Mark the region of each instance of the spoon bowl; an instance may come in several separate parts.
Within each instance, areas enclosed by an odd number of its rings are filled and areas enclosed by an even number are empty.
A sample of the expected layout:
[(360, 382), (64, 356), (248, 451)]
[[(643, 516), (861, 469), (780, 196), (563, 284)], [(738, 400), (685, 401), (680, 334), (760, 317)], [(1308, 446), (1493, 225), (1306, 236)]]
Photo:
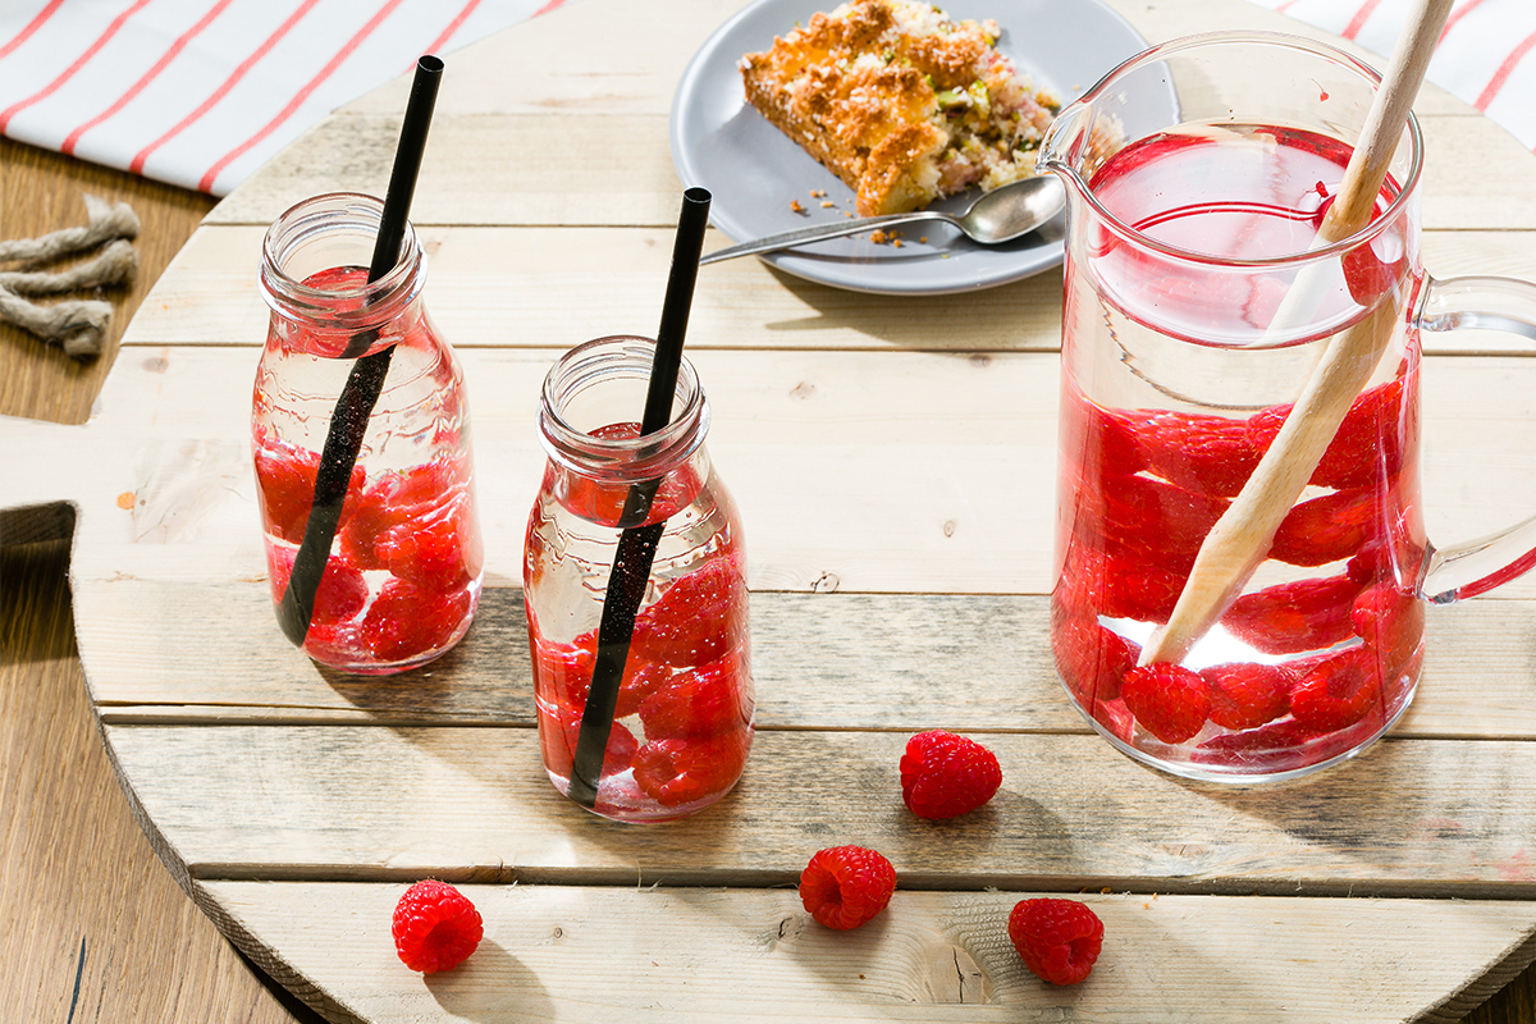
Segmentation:
[(780, 251), (816, 241), (919, 222), (940, 222), (952, 225), (972, 240), (984, 245), (1000, 244), (1027, 234), (1058, 215), (1065, 207), (1065, 189), (1054, 174), (1047, 174), (1014, 181), (980, 196), (958, 216), (934, 210), (922, 210), (845, 221), (795, 230), (717, 250), (700, 259), (700, 266), (741, 256)]

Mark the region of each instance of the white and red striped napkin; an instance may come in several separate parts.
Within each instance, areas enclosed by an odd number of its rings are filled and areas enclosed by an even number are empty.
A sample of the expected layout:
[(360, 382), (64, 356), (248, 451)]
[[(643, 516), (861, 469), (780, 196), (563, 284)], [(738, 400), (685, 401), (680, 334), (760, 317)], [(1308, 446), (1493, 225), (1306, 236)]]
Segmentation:
[(0, 0), (0, 133), (14, 139), (189, 188), (223, 196), (315, 122), (339, 106), (408, 71), (422, 53), (443, 54), (562, 4), (567, 0)]
[[(216, 195), (223, 195), (325, 114), (404, 72), (422, 52), (444, 53), (567, 2), (563, 0), (0, 0), (0, 132), (11, 138)], [(1529, 149), (1536, 144), (1536, 0), (1460, 0), (1454, 8), (1427, 77), (1501, 123)], [(1253, 0), (1351, 40), (1381, 55), (1390, 55), (1410, 0)]]
[[(1459, 0), (1452, 8), (1426, 77), (1499, 123), (1529, 149), (1536, 150), (1536, 0)], [(1383, 57), (1376, 67), (1383, 70), (1414, 0), (1252, 0), (1257, 3), (1350, 40)]]

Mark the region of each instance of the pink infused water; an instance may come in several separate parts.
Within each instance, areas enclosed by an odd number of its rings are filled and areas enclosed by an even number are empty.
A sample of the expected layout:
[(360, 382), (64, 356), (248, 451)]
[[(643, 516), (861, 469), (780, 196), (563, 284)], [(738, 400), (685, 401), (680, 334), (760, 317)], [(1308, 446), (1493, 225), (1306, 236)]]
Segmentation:
[[(1308, 251), (1349, 161), (1348, 145), (1317, 133), (1272, 127), (1222, 124), (1187, 126), (1135, 142), (1109, 158), (1093, 177), (1089, 229), (1076, 232), (1067, 255), (1056, 586), (1053, 595), (1053, 645), (1059, 670), (1079, 708), (1113, 741), (1188, 776), (1278, 776), (1323, 765), (1382, 733), (1407, 705), (1418, 677), (1424, 613), (1416, 591), (1426, 550), (1418, 498), (1418, 340), (1402, 315), (1416, 288), (1417, 223), (1406, 206), (1360, 244), (1322, 251), (1294, 296), (1299, 254)], [(1375, 314), (1396, 323), (1386, 352), (1248, 584), (1217, 625), (1176, 665), (1135, 667), (1142, 645), (1171, 612), (1203, 540), (1263, 457), (1334, 333)], [(1397, 194), (1390, 180), (1377, 203), (1379, 216)]]
[(546, 771), (557, 793), (572, 796), (580, 737), (598, 659), (601, 624), (623, 531), (640, 524), (620, 523), (632, 488), (638, 481), (657, 481), (646, 524), (662, 524), (643, 597), (639, 601), (597, 779), (585, 780), (596, 795), (587, 806), (599, 815), (625, 822), (664, 822), (691, 815), (717, 803), (736, 785), (745, 768), (754, 736), (755, 702), (751, 672), (746, 550), (739, 511), (707, 452), (708, 402), (690, 361), (681, 360), (672, 421), (642, 440), (640, 424), (623, 417), (644, 407), (655, 347), (649, 339), (619, 336), (592, 340), (563, 354), (545, 378), (538, 425), (549, 460), (525, 533), (523, 586), (541, 750)]
[[(1260, 261), (1302, 253), (1310, 247), (1344, 175), (1351, 149), (1337, 140), (1306, 131), (1240, 126), (1202, 127), (1202, 131), (1159, 134), (1122, 149), (1093, 176), (1092, 192), (1109, 213), (1153, 242), (1220, 261)], [(1122, 244), (1108, 225), (1092, 258), (1096, 283), (1127, 315), (1163, 334), (1203, 345), (1274, 346), (1276, 339), (1264, 337), (1295, 277), (1294, 273), (1256, 274), (1245, 264), (1218, 272), (1219, 262), (1169, 259)], [(1306, 323), (1314, 335), (1329, 336), (1364, 313), (1392, 283), (1392, 268), (1405, 272), (1405, 239), (1389, 231), (1357, 255), (1321, 264), (1323, 272), (1309, 281)], [(1378, 213), (1396, 194), (1396, 185), (1389, 180), (1377, 205)]]
[[(394, 672), (426, 663), (450, 649), (467, 631), (478, 603), (484, 558), (474, 500), (468, 414), (459, 362), (435, 330), (418, 299), (381, 327), (372, 351), (393, 345), (390, 368), (355, 467), (302, 649), (328, 667), (367, 675)], [(319, 463), (338, 397), (345, 389), (354, 360), (340, 357), (357, 332), (295, 317), (274, 315), (253, 391), (252, 438), (258, 496), (274, 605), (281, 601), (308, 523)], [(303, 288), (338, 293), (334, 303), (323, 303), (326, 317), (363, 309), (367, 268), (346, 266), (318, 270), (300, 282)]]

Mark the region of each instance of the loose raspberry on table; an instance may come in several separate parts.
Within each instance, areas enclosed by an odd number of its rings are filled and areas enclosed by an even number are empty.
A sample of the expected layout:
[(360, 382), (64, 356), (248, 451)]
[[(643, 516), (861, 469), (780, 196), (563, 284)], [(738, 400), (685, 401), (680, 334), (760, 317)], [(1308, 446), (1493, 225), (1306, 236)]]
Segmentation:
[(1041, 979), (1055, 985), (1077, 984), (1089, 976), (1101, 951), (1104, 929), (1103, 921), (1085, 904), (1071, 900), (1055, 898), (1036, 898), (1021, 901), (1013, 908), (1008, 921), (1008, 936), (1027, 967)]
[(1120, 695), (1141, 726), (1165, 743), (1179, 744), (1195, 736), (1205, 724), (1210, 710), (1210, 698), (1206, 682), (1195, 672), (1170, 662), (1159, 662), (1138, 667), (1127, 674), (1121, 686)]
[(909, 809), (919, 817), (936, 820), (955, 817), (972, 811), (986, 803), (1000, 787), (1002, 775), (998, 760), (991, 751), (972, 740), (943, 730), (932, 730), (910, 737), (899, 763), (903, 799)]
[(414, 884), (400, 897), (393, 914), (391, 930), (399, 958), (412, 970), (428, 973), (451, 969), (461, 963), (474, 952), (483, 936), (483, 923), (480, 915), (471, 902), (452, 886), (432, 878)]
[(835, 930), (847, 930), (859, 927), (875, 917), (888, 905), (896, 884), (895, 870), (889, 860), (876, 851), (853, 845), (824, 849), (815, 854), (801, 874), (799, 888), (803, 906), (819, 924)]

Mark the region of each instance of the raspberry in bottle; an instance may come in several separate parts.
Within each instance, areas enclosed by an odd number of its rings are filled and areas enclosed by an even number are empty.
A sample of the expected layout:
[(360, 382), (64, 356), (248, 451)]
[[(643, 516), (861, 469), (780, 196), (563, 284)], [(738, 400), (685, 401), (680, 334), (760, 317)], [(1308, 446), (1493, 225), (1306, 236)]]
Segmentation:
[(421, 297), (426, 271), (421, 245), (408, 223), (396, 267), (369, 285), (367, 269), (383, 206), (378, 199), (360, 194), (334, 193), (303, 200), (276, 219), (264, 239), (260, 286), (272, 315), (254, 386), (251, 431), (258, 497), (274, 606), (279, 609), (310, 521), (321, 454), (338, 418), (345, 420), (349, 378), (362, 358), (388, 351), (387, 373), (366, 426), (307, 622), (298, 628), (305, 654), (329, 668), (363, 674), (382, 674), (414, 668), (442, 655), (463, 637), (474, 615), (481, 587), (483, 552), (475, 506), (468, 408), (461, 364), (428, 315)]
[[(622, 529), (664, 523), (628, 650), (592, 810), (605, 817), (628, 822), (661, 822), (694, 813), (716, 802), (734, 787), (745, 765), (753, 734), (754, 711), (743, 534), (736, 507), (704, 446), (711, 411), (692, 364), (682, 359), (670, 424), (643, 438), (638, 433), (655, 346), (649, 339), (618, 335), (590, 341), (566, 353), (550, 371), (543, 386), (538, 426), (549, 460), (527, 524), (524, 558), (524, 593), (543, 762), (558, 792), (570, 795), (573, 760), (593, 673), (605, 596)], [(656, 487), (647, 517), (640, 523), (620, 523), (628, 495), (634, 486)]]

